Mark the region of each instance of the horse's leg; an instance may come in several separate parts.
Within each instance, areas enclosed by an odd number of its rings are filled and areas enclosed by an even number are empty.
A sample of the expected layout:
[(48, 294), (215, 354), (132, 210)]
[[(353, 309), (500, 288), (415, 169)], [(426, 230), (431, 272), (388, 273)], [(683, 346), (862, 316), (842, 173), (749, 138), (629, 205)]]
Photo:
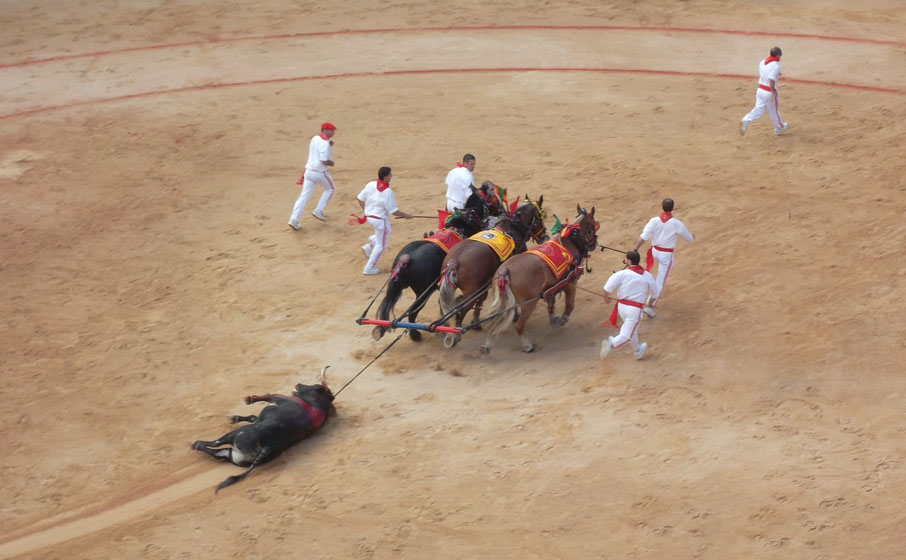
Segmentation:
[(536, 349), (528, 337), (524, 335), (524, 329), (528, 319), (531, 315), (538, 302), (537, 299), (521, 307), (522, 310), (518, 320), (516, 322), (515, 326), (517, 333), (521, 338), (523, 351), (529, 353)]
[(559, 317), (555, 316), (556, 295), (553, 295), (545, 299), (549, 320), (550, 326), (560, 326), (559, 321)]
[[(476, 297), (473, 313), (473, 323), (478, 323), (480, 320), (480, 315), (483, 304), (487, 296), (487, 291), (486, 291), (477, 298)], [(482, 326), (480, 324), (473, 327), (473, 330), (482, 330)]]

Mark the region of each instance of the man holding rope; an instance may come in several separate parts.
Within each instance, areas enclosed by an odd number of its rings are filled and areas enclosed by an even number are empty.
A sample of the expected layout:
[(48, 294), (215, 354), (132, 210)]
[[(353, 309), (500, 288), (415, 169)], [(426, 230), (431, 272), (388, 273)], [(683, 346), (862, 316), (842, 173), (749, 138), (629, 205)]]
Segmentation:
[(353, 215), (359, 223), (368, 222), (374, 229), (374, 234), (369, 237), (368, 243), (361, 247), (368, 260), (362, 272), (366, 275), (380, 274), (377, 263), (387, 246), (391, 229), (389, 214), (406, 219), (413, 219), (412, 215), (398, 209), (393, 192), (390, 188), (392, 173), (389, 167), (384, 166), (378, 170), (378, 180), (367, 183), (357, 197), (358, 202), (366, 215), (362, 218)]
[(605, 359), (612, 348), (617, 348), (629, 342), (635, 353), (636, 360), (640, 360), (647, 349), (647, 343), (638, 343), (638, 328), (641, 320), (642, 310), (647, 296), (657, 298), (659, 291), (653, 276), (639, 265), (640, 256), (637, 250), (629, 250), (624, 259), (627, 268), (613, 273), (604, 284), (604, 296), (606, 304), (612, 301), (610, 294), (615, 290), (618, 300), (609, 319), (610, 325), (617, 327), (617, 314), (624, 320), (620, 332), (617, 336), (609, 336), (601, 343), (600, 360)]
[(637, 251), (641, 245), (650, 239), (652, 244), (647, 253), (645, 270), (650, 271), (656, 260), (658, 264), (657, 285), (657, 291), (646, 305), (643, 310), (649, 317), (655, 317), (655, 307), (659, 296), (663, 291), (666, 280), (673, 266), (676, 243), (677, 237), (681, 237), (688, 242), (692, 242), (694, 238), (683, 223), (672, 215), (674, 207), (674, 200), (667, 198), (662, 201), (662, 213), (650, 219), (644, 228), (634, 250)]

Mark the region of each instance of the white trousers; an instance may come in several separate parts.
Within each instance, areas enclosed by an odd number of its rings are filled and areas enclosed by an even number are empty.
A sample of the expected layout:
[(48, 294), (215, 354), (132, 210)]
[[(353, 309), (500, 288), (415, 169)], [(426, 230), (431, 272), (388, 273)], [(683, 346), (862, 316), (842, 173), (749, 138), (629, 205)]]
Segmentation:
[(322, 188), (323, 192), (317, 205), (316, 210), (323, 212), (324, 209), (335, 191), (335, 186), (329, 172), (314, 171), (306, 169), (304, 175), (302, 189), (300, 195), (296, 201), (291, 215), (290, 220), (297, 223), (307, 202), (313, 191), (316, 184)]
[(465, 206), (465, 201), (462, 202), (447, 198), (447, 212), (454, 213), (456, 209), (463, 209)]
[[(656, 284), (658, 288), (659, 297), (663, 295), (664, 286), (674, 263), (674, 252), (661, 251), (652, 247), (652, 256), (657, 264), (657, 269)], [(648, 303), (649, 306), (655, 306), (658, 298), (652, 298)]]
[(780, 128), (784, 125), (779, 112), (779, 97), (774, 96), (772, 92), (757, 88), (756, 91), (756, 99), (755, 106), (748, 114), (743, 117), (742, 121), (753, 121), (761, 117), (766, 110), (772, 123), (775, 128)]
[(640, 308), (620, 303), (618, 305), (618, 312), (623, 321), (620, 331), (618, 335), (609, 337), (613, 348), (621, 346), (628, 342), (630, 343), (633, 350), (638, 350), (639, 346), (638, 333), (638, 329), (641, 319), (642, 309)]
[(374, 229), (374, 234), (368, 238), (369, 243), (373, 248), (366, 265), (365, 270), (376, 268), (378, 261), (387, 248), (391, 227), (389, 219), (368, 217), (367, 221)]

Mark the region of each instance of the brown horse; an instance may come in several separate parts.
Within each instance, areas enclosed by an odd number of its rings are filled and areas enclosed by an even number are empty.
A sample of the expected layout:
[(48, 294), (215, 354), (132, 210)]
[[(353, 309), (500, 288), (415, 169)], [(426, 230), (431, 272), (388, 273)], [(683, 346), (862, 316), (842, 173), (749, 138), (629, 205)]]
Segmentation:
[[(466, 239), (453, 247), (444, 260), (440, 282), (440, 306), (444, 318), (448, 318), (454, 313), (456, 317), (456, 326), (461, 327), (464, 319), (469, 310), (474, 308), (474, 322), (479, 322), (481, 305), (487, 294), (487, 287), (495, 271), (502, 261), (497, 252), (486, 243), (472, 239)], [(510, 240), (513, 245), (511, 254), (523, 253), (526, 249), (526, 242), (530, 238), (539, 243), (545, 239), (546, 233), (544, 222), (545, 214), (542, 208), (543, 196), (533, 203), (526, 195), (526, 201), (515, 210), (512, 215), (501, 219), (493, 229), (481, 232), (475, 236), (493, 237), (498, 232), (503, 234), (504, 242)], [(460, 334), (449, 333), (444, 339), (444, 346), (451, 349), (461, 338)], [(456, 295), (457, 288), (463, 293), (460, 297)]]
[[(596, 247), (598, 223), (594, 219), (595, 207), (589, 212), (577, 205), (577, 217), (574, 224), (565, 226), (558, 237), (529, 252), (515, 256), (500, 265), (494, 277), (495, 296), (488, 313), (489, 317), (497, 316), (489, 320), (488, 331), (485, 343), (481, 348), (481, 353), (486, 355), (490, 352), (492, 337), (499, 335), (515, 322), (515, 327), (522, 340), (522, 351), (531, 352), (536, 348), (524, 333), (525, 324), (540, 299), (545, 299), (548, 309), (549, 321), (552, 326), (559, 327), (566, 324), (574, 307), (578, 278), (585, 269), (584, 261)], [(565, 292), (565, 308), (562, 316), (554, 315), (556, 295), (561, 291)]]

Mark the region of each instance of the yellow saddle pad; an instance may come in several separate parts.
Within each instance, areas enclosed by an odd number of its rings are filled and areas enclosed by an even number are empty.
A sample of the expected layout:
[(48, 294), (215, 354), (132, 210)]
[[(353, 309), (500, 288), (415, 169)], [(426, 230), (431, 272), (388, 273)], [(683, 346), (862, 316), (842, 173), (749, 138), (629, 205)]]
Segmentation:
[(469, 239), (483, 243), (491, 247), (502, 261), (506, 260), (514, 250), (515, 246), (514, 240), (504, 233), (498, 230), (486, 230), (473, 235)]

